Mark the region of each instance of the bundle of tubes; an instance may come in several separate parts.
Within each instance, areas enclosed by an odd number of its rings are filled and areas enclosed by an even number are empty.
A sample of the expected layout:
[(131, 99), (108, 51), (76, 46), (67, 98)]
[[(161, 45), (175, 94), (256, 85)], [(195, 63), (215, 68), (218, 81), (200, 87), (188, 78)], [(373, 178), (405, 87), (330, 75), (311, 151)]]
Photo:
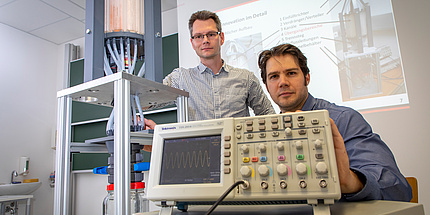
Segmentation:
[[(139, 60), (143, 61), (144, 54), (143, 47), (143, 39), (139, 38), (141, 35), (130, 33), (125, 33), (128, 36), (117, 36), (124, 33), (115, 32), (110, 35), (108, 33), (105, 40), (104, 65), (104, 71), (106, 76), (118, 72), (126, 72), (135, 75), (139, 77), (143, 77), (145, 73), (145, 63), (141, 66), (138, 72), (135, 72), (137, 61)], [(131, 123), (130, 127), (131, 131), (140, 131), (145, 127), (142, 108), (140, 104), (140, 100), (138, 95), (130, 95), (131, 111)], [(109, 136), (113, 135), (114, 121), (114, 106), (109, 118), (106, 129), (106, 134)], [(139, 112), (139, 117), (137, 116), (137, 112)], [(131, 35), (135, 38), (129, 36)]]

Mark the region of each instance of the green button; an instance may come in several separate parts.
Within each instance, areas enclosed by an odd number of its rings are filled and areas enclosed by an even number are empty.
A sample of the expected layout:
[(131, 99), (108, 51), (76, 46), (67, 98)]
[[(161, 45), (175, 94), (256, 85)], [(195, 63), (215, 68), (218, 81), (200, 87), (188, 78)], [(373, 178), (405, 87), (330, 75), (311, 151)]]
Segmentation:
[(297, 160), (303, 160), (304, 159), (304, 155), (303, 154), (299, 154), (296, 156)]

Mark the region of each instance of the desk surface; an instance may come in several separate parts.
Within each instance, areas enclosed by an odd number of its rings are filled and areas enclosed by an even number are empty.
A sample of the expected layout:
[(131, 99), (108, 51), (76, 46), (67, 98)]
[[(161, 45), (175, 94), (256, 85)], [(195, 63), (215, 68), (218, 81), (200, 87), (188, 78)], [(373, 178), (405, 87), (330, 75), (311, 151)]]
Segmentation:
[[(422, 204), (405, 202), (383, 201), (364, 201), (362, 202), (342, 202), (336, 203), (330, 207), (331, 215), (378, 215), (382, 214), (399, 215), (424, 215), (424, 209)], [(212, 215), (229, 214), (248, 215), (252, 214), (265, 215), (313, 215), (313, 208), (308, 205), (263, 205), (241, 206), (228, 206), (220, 205), (213, 211)], [(188, 212), (181, 212), (175, 209), (173, 210), (173, 214), (180, 215), (194, 215), (205, 214), (210, 206), (189, 206)], [(151, 213), (143, 213), (146, 214), (159, 214), (153, 212)]]

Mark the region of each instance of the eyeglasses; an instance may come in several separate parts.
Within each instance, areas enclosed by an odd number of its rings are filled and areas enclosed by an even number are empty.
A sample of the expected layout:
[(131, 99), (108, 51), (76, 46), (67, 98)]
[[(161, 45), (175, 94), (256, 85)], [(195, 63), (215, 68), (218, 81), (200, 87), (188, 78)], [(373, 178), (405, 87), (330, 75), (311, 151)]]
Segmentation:
[(206, 34), (202, 34), (191, 36), (192, 39), (199, 42), (202, 41), (203, 41), (203, 40), (205, 36), (209, 39), (214, 39), (222, 32), (210, 32)]

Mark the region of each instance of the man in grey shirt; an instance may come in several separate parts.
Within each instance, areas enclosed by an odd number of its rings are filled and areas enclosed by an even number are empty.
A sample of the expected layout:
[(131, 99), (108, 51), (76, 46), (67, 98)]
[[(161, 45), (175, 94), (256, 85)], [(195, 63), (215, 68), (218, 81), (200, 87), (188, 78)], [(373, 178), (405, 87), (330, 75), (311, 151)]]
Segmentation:
[(256, 115), (274, 114), (275, 113), (270, 101), (264, 93), (258, 80), (253, 73), (245, 69), (235, 68), (226, 64), (221, 58), (221, 46), (224, 42), (224, 34), (221, 29), (221, 23), (218, 17), (215, 13), (206, 10), (194, 12), (188, 22), (191, 37), (190, 41), (194, 50), (199, 57), (201, 62), (197, 67), (191, 68), (178, 68), (174, 70), (163, 80), (163, 84), (187, 91), (190, 94), (188, 112), (190, 121), (232, 117), (240, 117), (249, 116), (249, 107), (253, 110)]

